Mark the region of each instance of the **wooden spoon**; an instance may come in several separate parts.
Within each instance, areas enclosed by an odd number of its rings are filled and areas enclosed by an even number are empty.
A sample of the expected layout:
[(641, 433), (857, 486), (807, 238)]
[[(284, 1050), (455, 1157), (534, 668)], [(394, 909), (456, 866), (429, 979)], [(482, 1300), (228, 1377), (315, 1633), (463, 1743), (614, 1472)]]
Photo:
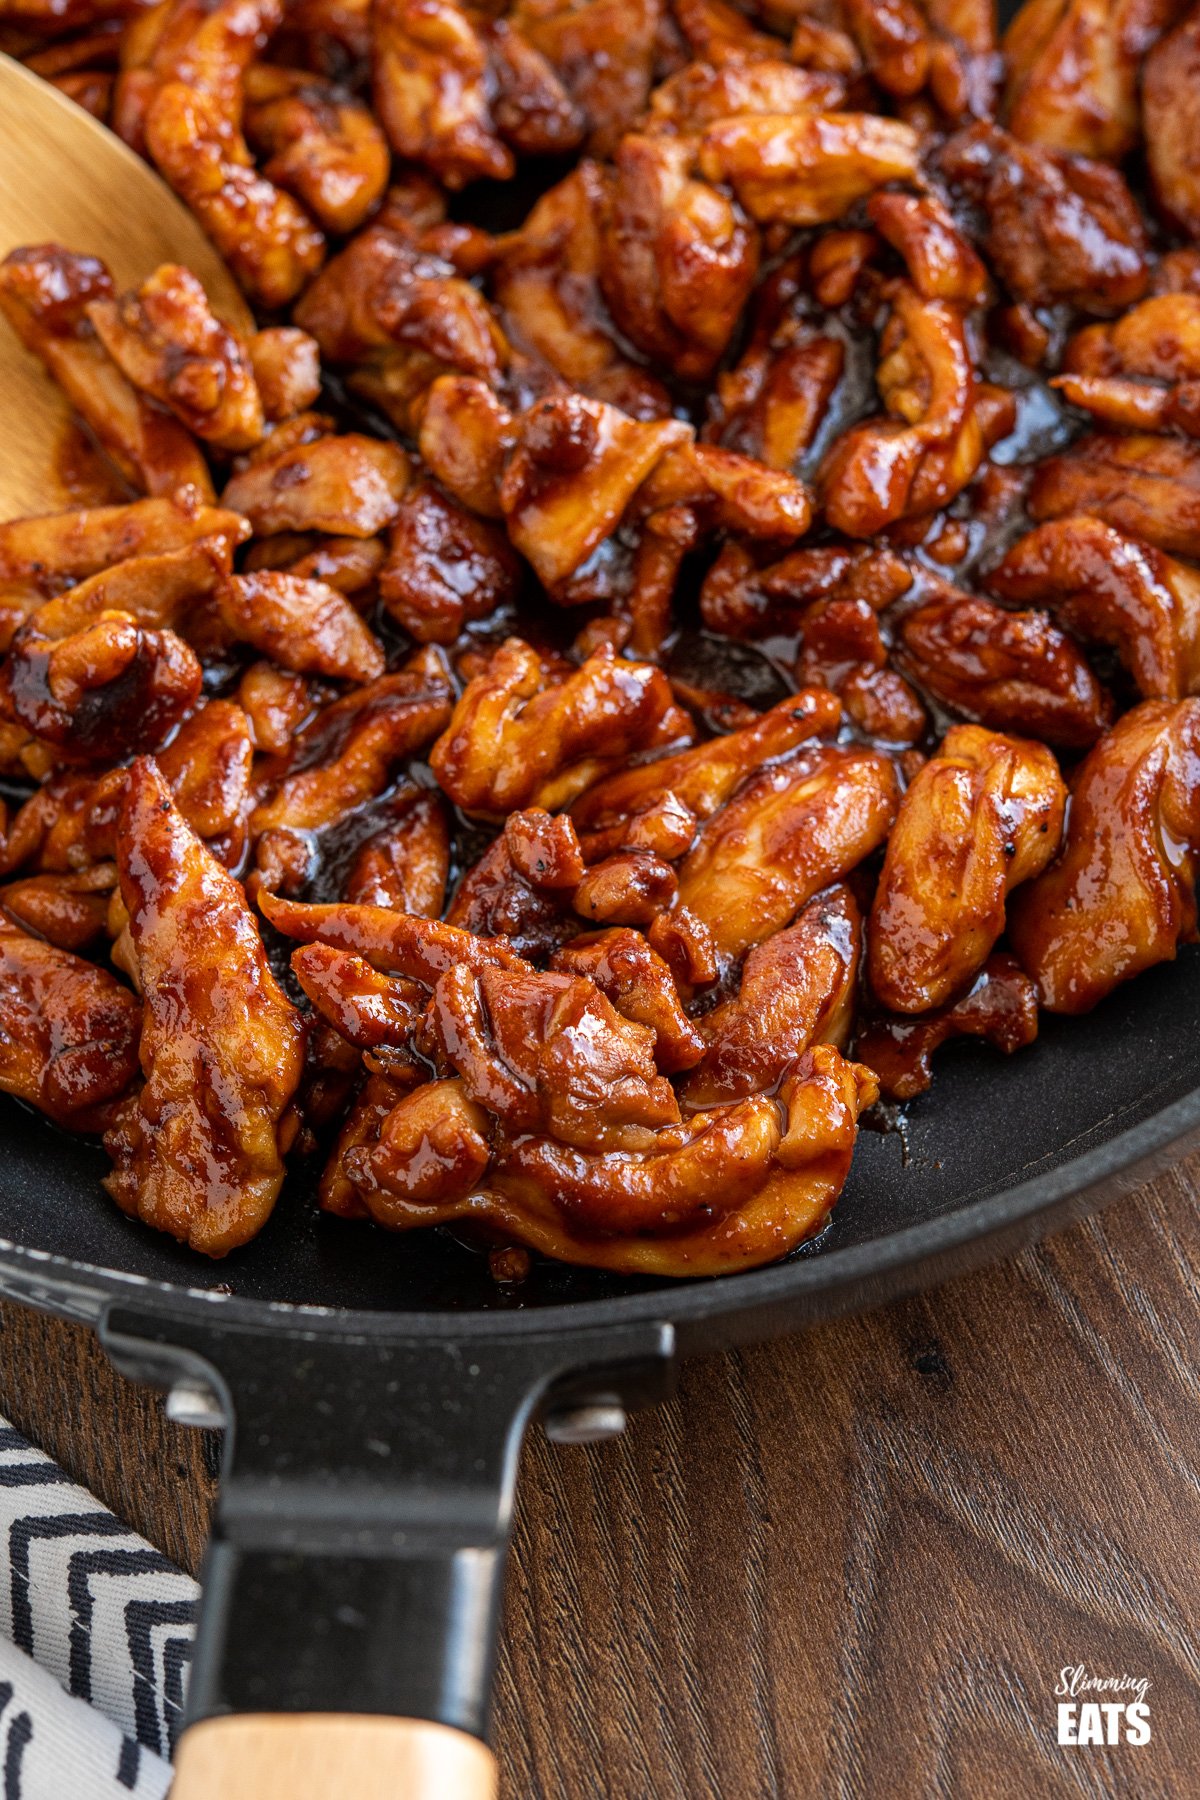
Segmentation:
[[(56, 89), (0, 53), (0, 260), (19, 245), (53, 242), (105, 260), (120, 290), (141, 282), (163, 261), (179, 262), (192, 269), (204, 286), (215, 311), (238, 330), (253, 330), (253, 321), (236, 283), (191, 214), (153, 170), (114, 135)], [(0, 519), (47, 512), (70, 502), (56, 482), (55, 469), (69, 414), (61, 393), (0, 317)]]

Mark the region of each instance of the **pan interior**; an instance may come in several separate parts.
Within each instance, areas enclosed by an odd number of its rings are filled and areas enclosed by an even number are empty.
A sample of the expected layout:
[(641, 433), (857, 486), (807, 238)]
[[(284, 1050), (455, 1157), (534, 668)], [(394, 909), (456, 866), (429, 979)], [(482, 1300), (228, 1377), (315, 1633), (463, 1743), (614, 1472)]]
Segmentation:
[[(936, 1061), (934, 1085), (890, 1129), (861, 1131), (852, 1175), (824, 1237), (800, 1255), (815, 1256), (885, 1238), (904, 1227), (935, 1219), (1068, 1161), (1143, 1121), (1200, 1085), (1200, 946), (1123, 988), (1084, 1020), (1043, 1017), (1039, 1043), (1007, 1060), (979, 1043), (948, 1046)], [(312, 1169), (293, 1176), (269, 1225), (254, 1243), (217, 1264), (120, 1215), (99, 1185), (108, 1161), (97, 1145), (62, 1133), (16, 1102), (0, 1096), (0, 1235), (34, 1250), (183, 1286), (227, 1292), (265, 1301), (406, 1312), (531, 1307), (645, 1291), (661, 1284), (540, 1263), (520, 1289), (497, 1290), (483, 1255), (440, 1230), (393, 1237), (373, 1226), (320, 1217), (314, 1206)]]

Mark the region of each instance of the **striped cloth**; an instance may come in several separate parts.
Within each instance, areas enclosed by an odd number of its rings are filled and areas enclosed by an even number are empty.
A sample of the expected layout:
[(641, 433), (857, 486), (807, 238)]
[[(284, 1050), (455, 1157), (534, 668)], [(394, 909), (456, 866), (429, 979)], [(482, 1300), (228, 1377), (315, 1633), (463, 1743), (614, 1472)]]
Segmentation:
[(195, 1583), (64, 1474), (57, 1465), (0, 1418), (0, 1800), (161, 1800), (171, 1785), (170, 1757), (180, 1727), (198, 1590)]

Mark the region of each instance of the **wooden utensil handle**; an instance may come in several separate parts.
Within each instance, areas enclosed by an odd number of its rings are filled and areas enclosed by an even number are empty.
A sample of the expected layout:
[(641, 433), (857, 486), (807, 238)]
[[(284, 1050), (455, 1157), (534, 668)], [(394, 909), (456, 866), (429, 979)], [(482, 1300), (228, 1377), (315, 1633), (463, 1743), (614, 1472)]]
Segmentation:
[(186, 1729), (177, 1751), (172, 1800), (371, 1800), (495, 1800), (496, 1762), (488, 1747), (469, 1734), (438, 1723), (373, 1715), (287, 1713), (225, 1715), (200, 1721)]

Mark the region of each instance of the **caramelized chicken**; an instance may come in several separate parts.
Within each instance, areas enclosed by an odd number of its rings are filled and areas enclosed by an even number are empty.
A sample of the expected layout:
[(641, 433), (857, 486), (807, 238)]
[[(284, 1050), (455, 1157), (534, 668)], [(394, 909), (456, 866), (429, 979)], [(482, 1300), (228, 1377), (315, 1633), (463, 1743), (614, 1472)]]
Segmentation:
[(1156, 201), (1171, 223), (1191, 238), (1200, 234), (1200, 124), (1192, 107), (1183, 97), (1192, 95), (1200, 69), (1200, 7), (1192, 6), (1149, 52), (1142, 68), (1142, 104), (1147, 162)]
[(845, 877), (883, 842), (895, 816), (898, 799), (896, 774), (890, 760), (871, 750), (827, 746), (801, 752), (751, 778), (705, 826), (679, 869), (679, 895), (682, 905), (710, 928), (718, 953), (733, 958), (785, 926), (814, 894)]
[(515, 446), (507, 459), (499, 489), (499, 502), (513, 546), (527, 558), (543, 583), (551, 590), (576, 571), (613, 531), (636, 492), (671, 447), (689, 440), (689, 428), (678, 420), (637, 421), (604, 403), (565, 393), (541, 400), (518, 422)]
[(695, 820), (707, 820), (728, 800), (744, 779), (784, 756), (808, 740), (837, 730), (842, 710), (835, 696), (822, 689), (807, 689), (793, 695), (750, 724), (692, 748), (647, 761), (601, 781), (587, 790), (571, 809), (578, 827), (591, 829), (617, 824), (622, 826), (619, 842), (629, 841), (624, 824), (669, 799), (672, 809), (685, 808), (692, 821), (680, 849), (689, 846)]
[[(482, 1161), (481, 1115), (449, 1105), (442, 1083), (401, 1102), (398, 1163), (367, 1150), (343, 1158), (374, 1217), (394, 1229), (470, 1218), (488, 1224), (506, 1240), (523, 1243), (559, 1258), (628, 1273), (709, 1276), (774, 1260), (820, 1228), (846, 1178), (860, 1112), (878, 1092), (869, 1071), (846, 1061), (830, 1046), (819, 1046), (802, 1057), (777, 1099), (758, 1096), (659, 1130), (651, 1151), (586, 1153), (538, 1136), (523, 1136), (493, 1160), (484, 1186), (440, 1203), (424, 1199), (420, 1187), (428, 1158), (465, 1172)], [(435, 1125), (454, 1133), (450, 1145), (429, 1140)]]
[(430, 483), (422, 483), (405, 495), (390, 533), (387, 559), (379, 573), (379, 595), (388, 611), (419, 643), (453, 643), (467, 623), (487, 618), (516, 599), (522, 582), (521, 565), (502, 530), (476, 516)]
[(1063, 366), (1066, 372), (1054, 382), (1072, 404), (1088, 411), (1103, 423), (1138, 431), (1178, 431), (1193, 437), (1200, 437), (1200, 294), (1167, 293), (1143, 301), (1111, 325), (1093, 325), (1078, 333), (1067, 345)]
[(876, 377), (891, 418), (855, 426), (837, 440), (823, 464), (819, 477), (826, 518), (837, 529), (857, 538), (872, 535), (898, 519), (935, 510), (951, 501), (973, 476), (988, 446), (1009, 431), (1016, 417), (1011, 402), (997, 390), (989, 391), (1000, 403), (983, 412), (960, 309), (945, 300), (923, 300), (915, 290), (899, 282), (893, 296), (894, 311), (881, 340), (883, 355)]
[[(246, 1241), (270, 1213), (288, 1151), (331, 1147), (316, 1199), (326, 1212), (399, 1231), (451, 1225), (490, 1253), (496, 1281), (521, 1281), (535, 1252), (627, 1275), (716, 1275), (781, 1257), (822, 1226), (847, 1174), (862, 1106), (924, 1092), (941, 1042), (976, 1035), (1009, 1052), (1034, 1041), (1039, 1004), (1076, 1011), (1195, 935), (1200, 738), (1200, 142), (1192, 119), (1200, 17), (1191, 0), (1025, 0), (1000, 49), (987, 0), (106, 0), (17, 0), (5, 45), (159, 166), (227, 260), (262, 328), (231, 327), (187, 269), (168, 263), (122, 295), (85, 244), (23, 247), (0, 264), (0, 309), (75, 409), (47, 483), (73, 510), (0, 525), (0, 1083), (108, 1142), (121, 1206), (215, 1255)], [(286, 996), (269, 971), (252, 906), (292, 952)], [(278, 1231), (307, 1230), (303, 1190)]]
[(210, 8), (193, 7), (187, 0), (170, 0), (165, 29), (153, 53), (143, 94), (137, 102), (145, 148), (163, 176), (192, 210), (249, 296), (266, 310), (292, 300), (319, 266), (324, 254), (324, 236), (300, 204), (256, 169), (242, 130), (245, 71), (258, 50), (283, 17), (282, 0), (219, 0)]
[(1015, 299), (1043, 306), (1065, 301), (1085, 313), (1103, 315), (1117, 312), (1144, 294), (1148, 281), (1146, 234), (1135, 203), (1122, 176), (1108, 165), (1025, 145), (993, 125), (979, 123), (952, 138), (941, 153), (942, 168), (951, 180), (962, 185), (983, 208), (988, 222), (984, 246), (998, 274)]
[(727, 347), (754, 282), (758, 261), (758, 238), (738, 207), (712, 186), (691, 177), (691, 148), (686, 141), (628, 133), (615, 155), (615, 178), (607, 202), (599, 280), (616, 327), (642, 352), (686, 381), (706, 378)]
[(230, 478), (221, 504), (248, 518), (257, 534), (310, 531), (355, 537), (371, 537), (394, 521), (409, 483), (409, 461), (402, 450), (393, 444), (352, 433), (340, 436), (322, 434), (307, 442), (285, 445), (275, 452), (269, 440), (263, 455)]
[(946, 1041), (963, 1036), (982, 1038), (1007, 1055), (1034, 1042), (1038, 1033), (1037, 1000), (1034, 986), (1011, 955), (998, 951), (990, 956), (968, 991), (952, 1004), (920, 1015), (871, 1016), (858, 1034), (855, 1051), (877, 1076), (881, 1092), (890, 1099), (905, 1102), (928, 1090), (932, 1082), (932, 1056)]
[(1072, 781), (1070, 815), (1061, 856), (1013, 902), (1008, 935), (1019, 961), (1034, 980), (1040, 1005), (1054, 1012), (1077, 1013), (1090, 1010), (1117, 985), (1156, 963), (1174, 958), (1179, 943), (1196, 936), (1196, 859), (1200, 844), (1200, 700), (1146, 701), (1123, 716), (1087, 756)]
[(0, 310), (31, 353), (37, 355), (128, 483), (146, 493), (169, 495), (191, 486), (203, 500), (213, 498), (206, 461), (182, 426), (140, 397), (105, 351), (89, 318), (93, 302), (113, 300), (113, 281), (101, 261), (50, 245), (13, 250), (0, 265)]
[(193, 434), (225, 452), (244, 451), (260, 441), (266, 428), (264, 410), (247, 347), (213, 315), (201, 284), (186, 268), (165, 263), (135, 292), (116, 298), (101, 297), (87, 304), (87, 318), (114, 362), (134, 387), (172, 412)]
[(146, 1001), (139, 1056), (146, 1084), (121, 1106), (104, 1140), (115, 1167), (105, 1184), (121, 1209), (217, 1257), (253, 1237), (269, 1217), (282, 1184), (289, 1129), (287, 1110), (300, 1081), (305, 1025), (274, 979), (241, 888), (194, 836), (176, 810), (168, 788), (152, 762), (138, 761), (130, 772), (117, 833), (117, 860), (140, 990)]
[(898, 628), (897, 661), (919, 686), (944, 704), (992, 730), (1026, 732), (1060, 748), (1083, 748), (1095, 742), (1111, 719), (1111, 701), (1071, 638), (1057, 628), (1044, 612), (1011, 613), (982, 600), (940, 593), (905, 615)]
[(347, 234), (362, 223), (383, 196), (391, 169), (387, 139), (366, 106), (346, 92), (303, 71), (260, 64), (251, 65), (244, 78), (246, 138), (257, 153), (266, 157), (264, 179), (293, 195), (327, 232)]
[(34, 620), (19, 631), (0, 677), (0, 713), (27, 726), (39, 738), (85, 761), (160, 748), (194, 704), (200, 692), (202, 668), (192, 649), (173, 632), (146, 629), (129, 613), (104, 610), (92, 623), (61, 637), (44, 637)]
[(750, 115), (718, 121), (705, 132), (698, 155), (699, 169), (710, 182), (727, 182), (750, 217), (764, 224), (774, 222), (797, 226), (821, 225), (840, 218), (853, 204), (891, 181), (913, 181), (917, 174), (918, 138), (910, 126), (877, 115), (833, 112), (798, 116)]
[(705, 1052), (682, 1085), (681, 1098), (687, 1107), (708, 1107), (776, 1090), (787, 1069), (814, 1043), (830, 1043), (844, 1049), (850, 1032), (858, 980), (862, 933), (860, 911), (848, 887), (835, 886), (809, 902), (795, 923), (751, 949), (744, 962), (737, 995), (716, 1007), (698, 1022)]
[(1003, 39), (1010, 68), (1005, 99), (1009, 128), (1018, 139), (1056, 151), (1117, 162), (1133, 148), (1139, 137), (1138, 70), (1149, 46), (1172, 21), (1175, 9), (1169, 0), (1025, 0)]
[(654, 1032), (654, 1060), (661, 1073), (668, 1074), (690, 1068), (703, 1054), (705, 1040), (684, 1012), (671, 970), (642, 934), (628, 927), (616, 927), (582, 935), (556, 951), (550, 964), (554, 970), (591, 979), (622, 1017)]
[(1200, 444), (1133, 433), (1127, 436), (1091, 435), (1078, 440), (1067, 450), (1038, 465), (1026, 501), (1031, 514), (1036, 520), (1055, 519), (1079, 513), (1093, 515), (1120, 530), (1178, 555), (1200, 557)]
[(17, 1095), (67, 1129), (98, 1130), (135, 1075), (142, 1008), (137, 998), (105, 971), (60, 948), (31, 936), (7, 919), (0, 919), (0, 1090)]
[(1040, 526), (1019, 540), (989, 576), (989, 585), (1005, 601), (1046, 606), (1080, 639), (1113, 645), (1144, 697), (1176, 700), (1200, 689), (1200, 574), (1187, 565), (1097, 519), (1085, 516), (1065, 518)]
[(610, 650), (597, 650), (579, 669), (556, 668), (515, 637), (496, 649), (486, 668), (467, 685), (446, 731), (434, 747), (429, 761), (442, 788), (455, 803), (472, 812), (502, 815), (521, 806), (565, 806), (611, 762), (661, 741), (660, 728), (672, 715), (671, 688), (659, 669), (615, 658)]
[(883, 1007), (899, 1013), (924, 1013), (951, 1003), (975, 977), (1004, 929), (1006, 900), (1013, 888), (1039, 875), (1056, 853), (1062, 833), (1066, 790), (1052, 754), (1042, 745), (967, 725), (954, 727), (905, 792), (889, 839), (868, 928), (868, 969), (872, 992)]
[(450, 831), (446, 806), (437, 793), (406, 786), (390, 802), (391, 822), (364, 842), (354, 856), (346, 876), (344, 894), (348, 902), (379, 906), (426, 917), (438, 917), (443, 909), (450, 865)]

